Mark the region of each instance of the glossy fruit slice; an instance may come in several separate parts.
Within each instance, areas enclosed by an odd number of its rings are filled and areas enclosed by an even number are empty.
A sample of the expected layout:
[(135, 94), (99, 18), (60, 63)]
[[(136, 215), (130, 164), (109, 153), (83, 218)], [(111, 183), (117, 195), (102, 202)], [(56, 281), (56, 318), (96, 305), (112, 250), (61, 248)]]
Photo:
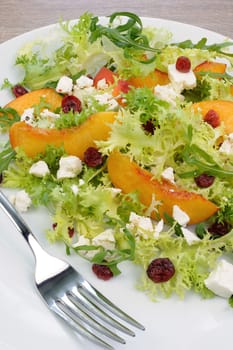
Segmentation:
[(13, 124), (10, 129), (10, 141), (13, 148), (20, 147), (24, 150), (27, 155), (32, 157), (46, 150), (47, 145), (52, 145), (56, 147), (59, 147), (63, 145), (66, 152), (71, 155), (75, 155), (83, 159), (83, 155), (87, 148), (96, 146), (94, 141), (107, 139), (110, 129), (109, 124), (114, 123), (116, 112), (100, 112), (90, 116), (86, 121), (79, 126), (60, 130), (54, 129), (45, 129), (34, 127), (23, 122), (18, 122)]
[[(153, 195), (155, 196), (155, 200), (162, 202), (157, 208), (160, 216), (163, 217), (165, 213), (172, 215), (173, 207), (174, 205), (178, 205), (181, 209), (187, 213), (190, 218), (189, 224), (195, 224), (204, 221), (214, 214), (218, 210), (217, 206), (200, 195), (195, 193), (186, 191), (174, 185), (167, 181), (159, 181), (153, 178), (151, 173), (143, 169), (134, 162), (126, 155), (122, 154), (116, 150), (108, 157), (108, 170), (111, 181), (116, 188), (120, 188), (125, 193), (130, 193), (136, 190), (139, 194), (140, 201), (147, 207), (149, 207), (152, 201)], [(152, 217), (156, 217), (156, 213), (152, 213)]]
[(57, 108), (61, 106), (62, 96), (60, 95), (54, 90), (50, 88), (42, 88), (44, 89), (35, 90), (31, 92), (25, 94), (21, 96), (16, 98), (8, 103), (5, 107), (10, 107), (16, 110), (20, 116), (24, 111), (24, 110), (40, 103), (41, 99), (44, 98), (45, 102), (47, 102), (50, 106), (49, 110), (53, 111)]
[(219, 115), (220, 121), (224, 123), (225, 130), (226, 134), (229, 134), (233, 132), (233, 101), (221, 100), (209, 100), (207, 101), (203, 101), (196, 103), (193, 104), (193, 108), (196, 112), (199, 111), (202, 113), (203, 117), (204, 118), (208, 111), (213, 110)]

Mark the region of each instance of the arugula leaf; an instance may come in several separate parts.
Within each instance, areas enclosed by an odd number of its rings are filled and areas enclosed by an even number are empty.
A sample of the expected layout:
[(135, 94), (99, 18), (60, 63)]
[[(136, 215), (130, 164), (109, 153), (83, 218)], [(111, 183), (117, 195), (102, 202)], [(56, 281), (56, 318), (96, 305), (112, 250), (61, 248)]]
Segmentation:
[(226, 48), (227, 47), (233, 46), (233, 42), (228, 41), (220, 43), (217, 43), (209, 45), (205, 44), (207, 43), (207, 38), (203, 37), (203, 38), (199, 40), (196, 44), (194, 43), (190, 40), (186, 40), (178, 43), (172, 44), (173, 46), (177, 46), (183, 49), (195, 49), (206, 50), (216, 52), (226, 56), (233, 57), (233, 54), (222, 51), (222, 49)]
[(10, 163), (15, 157), (16, 153), (12, 147), (11, 146), (9, 140), (5, 145), (3, 149), (0, 153), (0, 174), (5, 170), (7, 169)]
[[(100, 18), (93, 16), (90, 27), (91, 34), (89, 39), (91, 43), (95, 42), (99, 38), (103, 36), (107, 37), (108, 39), (118, 47), (124, 49), (127, 57), (132, 49), (137, 50), (144, 51), (148, 51), (158, 53), (161, 51), (159, 49), (151, 47), (149, 44), (148, 38), (143, 34), (143, 28), (141, 20), (137, 15), (129, 12), (114, 12), (110, 17), (109, 24), (108, 26), (104, 26), (98, 23)], [(128, 18), (127, 22), (123, 25), (113, 26), (114, 20), (119, 16)], [(146, 63), (146, 59), (142, 62)], [(152, 59), (150, 57), (150, 62)], [(155, 55), (153, 59), (155, 59)]]
[(8, 130), (11, 125), (20, 120), (20, 117), (16, 110), (10, 107), (6, 107), (4, 108), (0, 107), (0, 128), (2, 128), (4, 130)]

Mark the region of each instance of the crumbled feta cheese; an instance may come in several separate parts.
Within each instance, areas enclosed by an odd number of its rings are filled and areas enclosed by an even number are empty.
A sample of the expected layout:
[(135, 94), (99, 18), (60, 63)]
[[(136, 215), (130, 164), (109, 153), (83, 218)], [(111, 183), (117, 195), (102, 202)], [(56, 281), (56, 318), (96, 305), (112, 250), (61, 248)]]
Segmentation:
[(59, 80), (57, 85), (56, 87), (56, 91), (59, 93), (68, 94), (72, 92), (73, 87), (73, 83), (72, 79), (67, 76), (62, 76)]
[(181, 229), (184, 237), (188, 244), (191, 245), (193, 242), (198, 241), (200, 240), (198, 236), (194, 233), (186, 228), (182, 227)]
[(65, 157), (61, 157), (59, 163), (59, 168), (57, 173), (57, 177), (58, 179), (67, 178), (73, 178), (77, 176), (82, 170), (82, 162), (79, 157), (73, 156), (63, 156)]
[(171, 85), (173, 84), (168, 84), (166, 85), (156, 85), (154, 88), (154, 93), (156, 96), (156, 97), (169, 103), (173, 106), (176, 106), (177, 101), (182, 101), (184, 100), (184, 96), (181, 95), (180, 92), (176, 91), (176, 89)]
[(31, 199), (28, 194), (25, 190), (21, 190), (14, 195), (10, 196), (9, 201), (15, 206), (16, 210), (17, 210), (22, 213), (27, 211), (29, 207), (30, 207), (32, 203)]
[(75, 247), (73, 248), (78, 247), (84, 245), (90, 245), (91, 243), (90, 244), (90, 239), (89, 239), (82, 235), (79, 235), (78, 237), (78, 241), (76, 243), (72, 244), (72, 247)]
[(146, 231), (154, 231), (153, 225), (151, 219), (148, 217), (137, 215), (136, 213), (132, 212), (130, 214), (129, 221), (132, 225), (142, 229)]
[(21, 116), (20, 120), (25, 122), (26, 123), (30, 125), (33, 125), (34, 123), (34, 108), (27, 108), (27, 110), (26, 108)]
[(196, 77), (193, 71), (191, 69), (189, 72), (185, 73), (178, 71), (175, 64), (169, 64), (168, 67), (168, 76), (173, 86), (176, 87), (179, 92), (183, 91), (185, 89), (192, 89), (195, 87), (196, 87), (197, 82)]
[(233, 133), (232, 133), (230, 134), (229, 134), (225, 140), (224, 140), (219, 149), (219, 153), (220, 152), (224, 153), (228, 155), (233, 154)]
[(175, 205), (173, 207), (173, 213), (172, 215), (175, 221), (176, 221), (182, 226), (186, 226), (188, 223), (190, 219), (190, 217), (182, 210), (181, 210), (179, 206)]
[(60, 115), (52, 112), (47, 109), (44, 109), (40, 114), (40, 115), (42, 118), (55, 119), (60, 117)]
[(97, 82), (97, 89), (103, 90), (109, 87), (108, 86), (108, 85), (105, 78), (102, 79)]
[(164, 226), (164, 222), (162, 218), (156, 225), (155, 227), (154, 234), (154, 238), (158, 238), (160, 233), (162, 232)]
[(85, 184), (85, 181), (82, 179), (80, 179), (79, 182), (79, 186), (81, 186)]
[(171, 182), (171, 183), (175, 183), (174, 176), (174, 169), (172, 167), (168, 167), (161, 173), (163, 174), (161, 174), (163, 178)]
[(84, 75), (80, 76), (76, 81), (76, 86), (79, 90), (80, 89), (88, 88), (93, 86), (93, 79), (90, 78)]
[(212, 271), (208, 277), (204, 282), (207, 288), (217, 295), (221, 297), (228, 298), (233, 294), (233, 265), (227, 261), (223, 259), (218, 263), (218, 264), (216, 268)]
[(106, 229), (106, 230), (94, 237), (92, 241), (93, 245), (99, 246), (99, 245), (103, 247), (107, 250), (113, 250), (115, 247), (115, 242), (114, 231), (111, 229)]
[(31, 174), (37, 177), (44, 177), (46, 175), (50, 173), (50, 171), (46, 162), (41, 160), (33, 164), (32, 165), (29, 170), (29, 174)]
[(93, 97), (102, 105), (104, 105), (104, 104), (108, 105), (108, 110), (112, 110), (118, 107), (118, 102), (113, 98), (111, 94), (107, 93), (102, 93), (104, 94), (97, 94)]
[(79, 192), (79, 188), (76, 184), (72, 184), (71, 187), (71, 189), (74, 195), (77, 196), (78, 192)]

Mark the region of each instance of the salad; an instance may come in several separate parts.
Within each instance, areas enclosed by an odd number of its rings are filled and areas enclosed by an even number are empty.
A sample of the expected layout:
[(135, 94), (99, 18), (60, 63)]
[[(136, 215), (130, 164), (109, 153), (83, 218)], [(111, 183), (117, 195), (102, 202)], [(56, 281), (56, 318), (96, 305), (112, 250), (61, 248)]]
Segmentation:
[(65, 245), (66, 254), (78, 254), (89, 262), (96, 276), (107, 281), (121, 273), (121, 262), (128, 260), (141, 267), (141, 277), (136, 286), (154, 300), (162, 295), (168, 297), (175, 293), (184, 298), (186, 291), (192, 290), (205, 298), (217, 295), (227, 298), (232, 305), (233, 283), (233, 267), (232, 263), (233, 239), (233, 81), (232, 75), (233, 55), (230, 50), (233, 43), (228, 40), (210, 45), (205, 37), (194, 43), (188, 39), (182, 42), (174, 42), (171, 33), (164, 28), (144, 27), (140, 18), (135, 13), (119, 12), (109, 16), (106, 23), (90, 13), (84, 13), (77, 22), (60, 23), (59, 32), (45, 40), (30, 42), (18, 51), (15, 64), (21, 67), (24, 73), (21, 81), (11, 83), (6, 76), (1, 88), (12, 91), (12, 100), (0, 109), (0, 125), (2, 133), (9, 135), (9, 140), (1, 145), (0, 160), (1, 187), (16, 189), (10, 199), (19, 211), (23, 212), (42, 205), (48, 208), (52, 223), (45, 234), (51, 243), (59, 241)]

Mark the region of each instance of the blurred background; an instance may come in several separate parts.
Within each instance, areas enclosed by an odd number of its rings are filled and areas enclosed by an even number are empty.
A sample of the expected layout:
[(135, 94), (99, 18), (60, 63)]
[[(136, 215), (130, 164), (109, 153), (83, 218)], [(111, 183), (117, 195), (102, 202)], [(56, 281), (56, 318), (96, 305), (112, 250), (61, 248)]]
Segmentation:
[(184, 0), (90, 0), (28, 0), (22, 1), (16, 0), (0, 0), (0, 43), (15, 36), (39, 27), (58, 22), (61, 18), (64, 20), (78, 18), (84, 11), (89, 11), (97, 15), (108, 15), (115, 11), (129, 11), (134, 12), (141, 16), (154, 17), (163, 18), (199, 26), (222, 34), (229, 37), (233, 37), (233, 0), (196, 0), (194, 1)]

